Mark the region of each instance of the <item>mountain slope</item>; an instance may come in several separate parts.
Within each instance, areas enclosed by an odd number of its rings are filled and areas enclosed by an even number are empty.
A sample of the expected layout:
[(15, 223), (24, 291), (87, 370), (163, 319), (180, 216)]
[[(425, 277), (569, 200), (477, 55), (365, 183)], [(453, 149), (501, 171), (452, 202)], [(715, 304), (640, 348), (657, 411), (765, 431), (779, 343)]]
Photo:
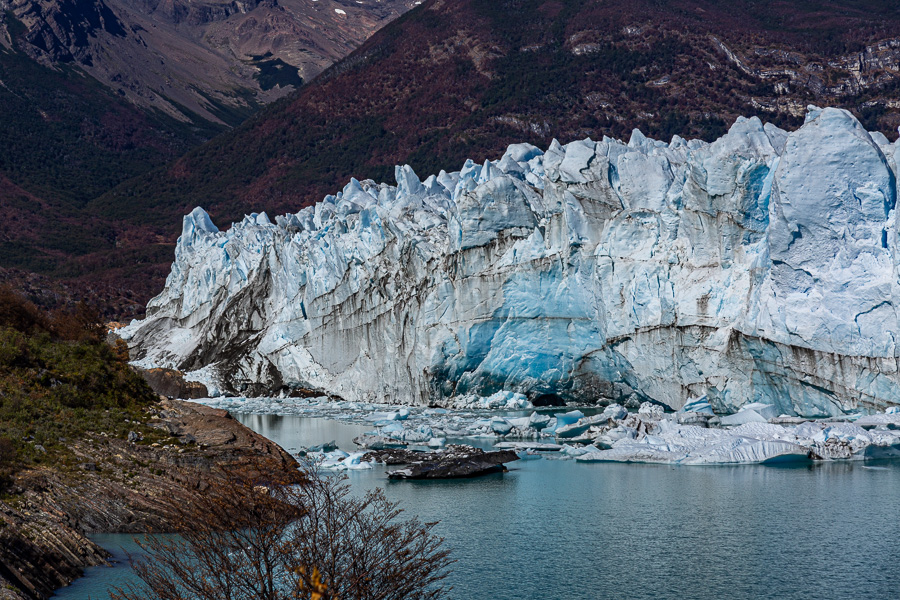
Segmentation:
[(883, 1), (718, 3), (697, 1), (610, 3), (591, 0), (433, 0), (388, 26), (321, 79), (234, 132), (217, 139), (168, 168), (122, 187), (94, 204), (124, 217), (123, 207), (137, 199), (158, 210), (140, 216), (161, 225), (168, 207), (180, 213), (200, 203), (225, 220), (238, 218), (247, 210), (284, 210), (320, 199), (348, 177), (387, 179), (393, 164), (407, 162), (424, 173), (471, 157), (479, 160), (502, 151), (508, 143), (521, 140), (546, 146), (552, 138), (626, 136), (634, 127), (665, 140), (676, 134), (713, 139), (739, 114), (758, 114), (781, 126), (797, 126), (808, 103), (840, 105), (855, 110), (869, 128), (890, 133), (900, 122), (894, 107), (900, 105), (900, 38), (892, 39), (900, 24), (900, 7)]
[[(375, 30), (413, 5), (410, 0), (325, 0), (177, 1), (0, 0), (0, 181), (0, 205), (9, 217), (0, 229), (0, 278), (21, 288), (45, 288), (34, 300), (65, 300), (71, 294), (96, 301), (108, 316), (133, 314), (156, 290), (171, 248), (171, 240), (156, 231), (138, 227), (115, 228), (102, 212), (85, 212), (85, 204), (124, 181), (165, 164), (247, 118), (261, 106), (293, 90), (363, 42)], [(36, 274), (65, 280), (57, 284)]]
[(354, 49), (379, 28), (414, 4), (409, 0), (366, 0), (358, 3), (347, 0), (250, 0), (239, 2), (232, 0), (141, 0), (136, 2), (125, 0), (0, 0), (0, 45), (12, 47), (13, 29), (25, 27), (21, 48), (34, 59), (45, 64), (76, 64), (103, 84), (140, 107), (157, 109), (179, 120), (197, 122), (197, 118), (233, 125), (261, 105), (282, 96)]
[[(75, 66), (48, 67), (36, 62), (17, 48), (0, 50), (0, 192), (0, 203), (5, 215), (0, 230), (0, 262), (4, 280), (24, 290), (29, 280), (27, 273), (14, 273), (7, 270), (18, 269), (60, 277), (76, 277), (80, 269), (71, 263), (79, 257), (114, 252), (121, 244), (113, 227), (101, 216), (84, 213), (85, 203), (127, 179), (167, 163), (225, 128), (200, 120), (198, 125), (185, 124), (159, 111), (145, 111), (115, 94)], [(102, 306), (123, 304), (113, 298), (125, 299), (125, 290), (99, 292), (97, 280), (73, 295), (84, 298), (93, 297)], [(91, 272), (110, 275), (105, 266), (96, 265)], [(143, 248), (144, 257), (153, 256), (152, 248)], [(137, 304), (129, 300), (122, 300), (136, 310)], [(57, 291), (66, 296), (64, 288)]]

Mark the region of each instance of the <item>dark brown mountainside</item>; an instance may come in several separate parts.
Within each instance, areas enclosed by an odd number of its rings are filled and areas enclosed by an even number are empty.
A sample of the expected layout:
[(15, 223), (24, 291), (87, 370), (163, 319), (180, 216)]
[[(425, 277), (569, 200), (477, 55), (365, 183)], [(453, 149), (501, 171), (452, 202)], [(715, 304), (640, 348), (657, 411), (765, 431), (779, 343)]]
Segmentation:
[(40, 285), (35, 300), (83, 297), (99, 304), (109, 316), (125, 316), (142, 309), (143, 302), (155, 291), (171, 250), (168, 237), (154, 232), (114, 229), (107, 218), (84, 211), (85, 204), (128, 179), (158, 168), (243, 120), (267, 103), (287, 94), (360, 45), (373, 32), (414, 5), (413, 0), (0, 0), (0, 205), (6, 217), (0, 231), (0, 279), (24, 289), (35, 287), (35, 273), (51, 278)]
[[(869, 128), (891, 134), (900, 123), (900, 4), (881, 0), (842, 0), (826, 2), (745, 0), (727, 3), (698, 0), (611, 2), (595, 0), (431, 0), (381, 30), (353, 54), (301, 90), (165, 168), (128, 182), (89, 204), (91, 212), (113, 222), (116, 239), (157, 240), (171, 245), (180, 227), (180, 216), (200, 204), (222, 225), (251, 211), (292, 212), (342, 187), (350, 177), (392, 180), (393, 164), (409, 163), (421, 174), (460, 167), (467, 156), (478, 161), (499, 157), (508, 143), (526, 141), (546, 147), (554, 136), (561, 141), (607, 135), (627, 138), (634, 126), (654, 137), (668, 139), (674, 134), (711, 139), (721, 135), (738, 115), (755, 115), (786, 128), (800, 124), (807, 103), (851, 108)], [(97, 256), (114, 256), (130, 241)], [(87, 278), (93, 277), (90, 267), (78, 267)], [(149, 274), (140, 276), (146, 289)]]
[(390, 179), (394, 164), (408, 162), (423, 175), (441, 168), (459, 168), (466, 156), (478, 161), (499, 156), (509, 142), (527, 141), (545, 146), (555, 137), (563, 141), (590, 136), (628, 136), (634, 126), (651, 136), (667, 139), (674, 134), (711, 139), (722, 134), (736, 116), (755, 114), (785, 127), (800, 124), (807, 103), (845, 106), (859, 113), (869, 127), (890, 134), (900, 123), (900, 69), (900, 5), (884, 1), (802, 2), (743, 1), (724, 4), (699, 0), (615, 3), (592, 0), (433, 0), (390, 25), (317, 81), (236, 130), (212, 141), (165, 169), (121, 187), (93, 204), (123, 219), (174, 229), (179, 223), (165, 221), (201, 203), (223, 222), (253, 210), (292, 211), (341, 187), (348, 177)]

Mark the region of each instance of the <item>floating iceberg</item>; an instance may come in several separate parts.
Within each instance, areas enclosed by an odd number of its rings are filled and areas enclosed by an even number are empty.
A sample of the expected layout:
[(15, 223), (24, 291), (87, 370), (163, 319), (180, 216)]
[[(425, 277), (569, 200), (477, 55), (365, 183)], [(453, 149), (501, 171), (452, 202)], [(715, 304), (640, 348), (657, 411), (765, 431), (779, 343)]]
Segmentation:
[(896, 209), (899, 145), (869, 133), (845, 110), (811, 108), (805, 124), (790, 134), (755, 118), (741, 118), (713, 144), (676, 137), (668, 144), (634, 132), (627, 143), (608, 138), (551, 144), (546, 152), (524, 143), (511, 146), (498, 161), (466, 162), (461, 171), (420, 178), (407, 166), (396, 168), (396, 186), (352, 179), (342, 191), (296, 213), (274, 218), (254, 213), (222, 232), (199, 207), (185, 218), (165, 290), (148, 304), (147, 318), (121, 330), (139, 364), (200, 372), (210, 385), (230, 394), (278, 394), (298, 388), (315, 389), (350, 401), (452, 406), (461, 398), (557, 405), (567, 401), (639, 404), (649, 400), (676, 409), (703, 395), (717, 413), (731, 413), (750, 403), (773, 405), (776, 414), (822, 417), (883, 409), (900, 399), (900, 244)]
[(722, 429), (680, 424), (665, 417), (654, 422), (643, 421), (644, 427), (631, 427), (636, 423), (634, 418), (623, 420), (606, 432), (598, 432), (597, 439), (613, 439), (612, 443), (602, 448), (592, 448), (575, 459), (584, 462), (635, 462), (695, 465), (760, 464), (775, 464), (821, 460), (862, 460), (900, 457), (900, 432), (886, 429), (867, 430), (853, 423), (836, 423), (809, 421), (793, 427), (754, 421), (749, 421), (733, 427)]
[(520, 409), (533, 408), (532, 404), (524, 394), (501, 390), (487, 397), (482, 397), (475, 394), (468, 394), (464, 396), (457, 397), (452, 404), (455, 408), (509, 409)]

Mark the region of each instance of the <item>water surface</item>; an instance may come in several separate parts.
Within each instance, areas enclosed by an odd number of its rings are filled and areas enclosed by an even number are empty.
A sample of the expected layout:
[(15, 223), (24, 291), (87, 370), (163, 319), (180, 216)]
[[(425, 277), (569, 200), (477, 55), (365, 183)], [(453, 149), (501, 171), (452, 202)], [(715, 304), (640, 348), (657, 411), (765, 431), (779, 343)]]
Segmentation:
[[(471, 480), (418, 482), (386, 480), (383, 468), (348, 473), (355, 493), (379, 486), (408, 512), (426, 521), (440, 521), (436, 531), (445, 538), (457, 561), (450, 579), (456, 600), (667, 599), (775, 598), (782, 599), (835, 598), (900, 598), (900, 463), (832, 463), (793, 468), (752, 466), (720, 467), (589, 463), (543, 459), (510, 463), (510, 472)], [(343, 449), (352, 450), (351, 438), (371, 427), (315, 418), (267, 415), (235, 415), (241, 422), (290, 449), (335, 440)], [(105, 598), (108, 584), (129, 577), (128, 568), (93, 568), (84, 579), (57, 595), (61, 599)], [(105, 536), (97, 541), (109, 549), (131, 536)]]

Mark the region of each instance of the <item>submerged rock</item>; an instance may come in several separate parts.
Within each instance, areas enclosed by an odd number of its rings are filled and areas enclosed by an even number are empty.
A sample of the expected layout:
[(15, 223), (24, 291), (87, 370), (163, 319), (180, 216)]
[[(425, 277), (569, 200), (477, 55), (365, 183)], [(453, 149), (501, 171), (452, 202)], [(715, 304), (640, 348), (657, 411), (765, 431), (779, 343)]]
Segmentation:
[(494, 445), (495, 448), (500, 449), (508, 449), (520, 451), (525, 450), (552, 452), (562, 450), (563, 446), (558, 444), (540, 442), (508, 441), (510, 442), (500, 442)]

